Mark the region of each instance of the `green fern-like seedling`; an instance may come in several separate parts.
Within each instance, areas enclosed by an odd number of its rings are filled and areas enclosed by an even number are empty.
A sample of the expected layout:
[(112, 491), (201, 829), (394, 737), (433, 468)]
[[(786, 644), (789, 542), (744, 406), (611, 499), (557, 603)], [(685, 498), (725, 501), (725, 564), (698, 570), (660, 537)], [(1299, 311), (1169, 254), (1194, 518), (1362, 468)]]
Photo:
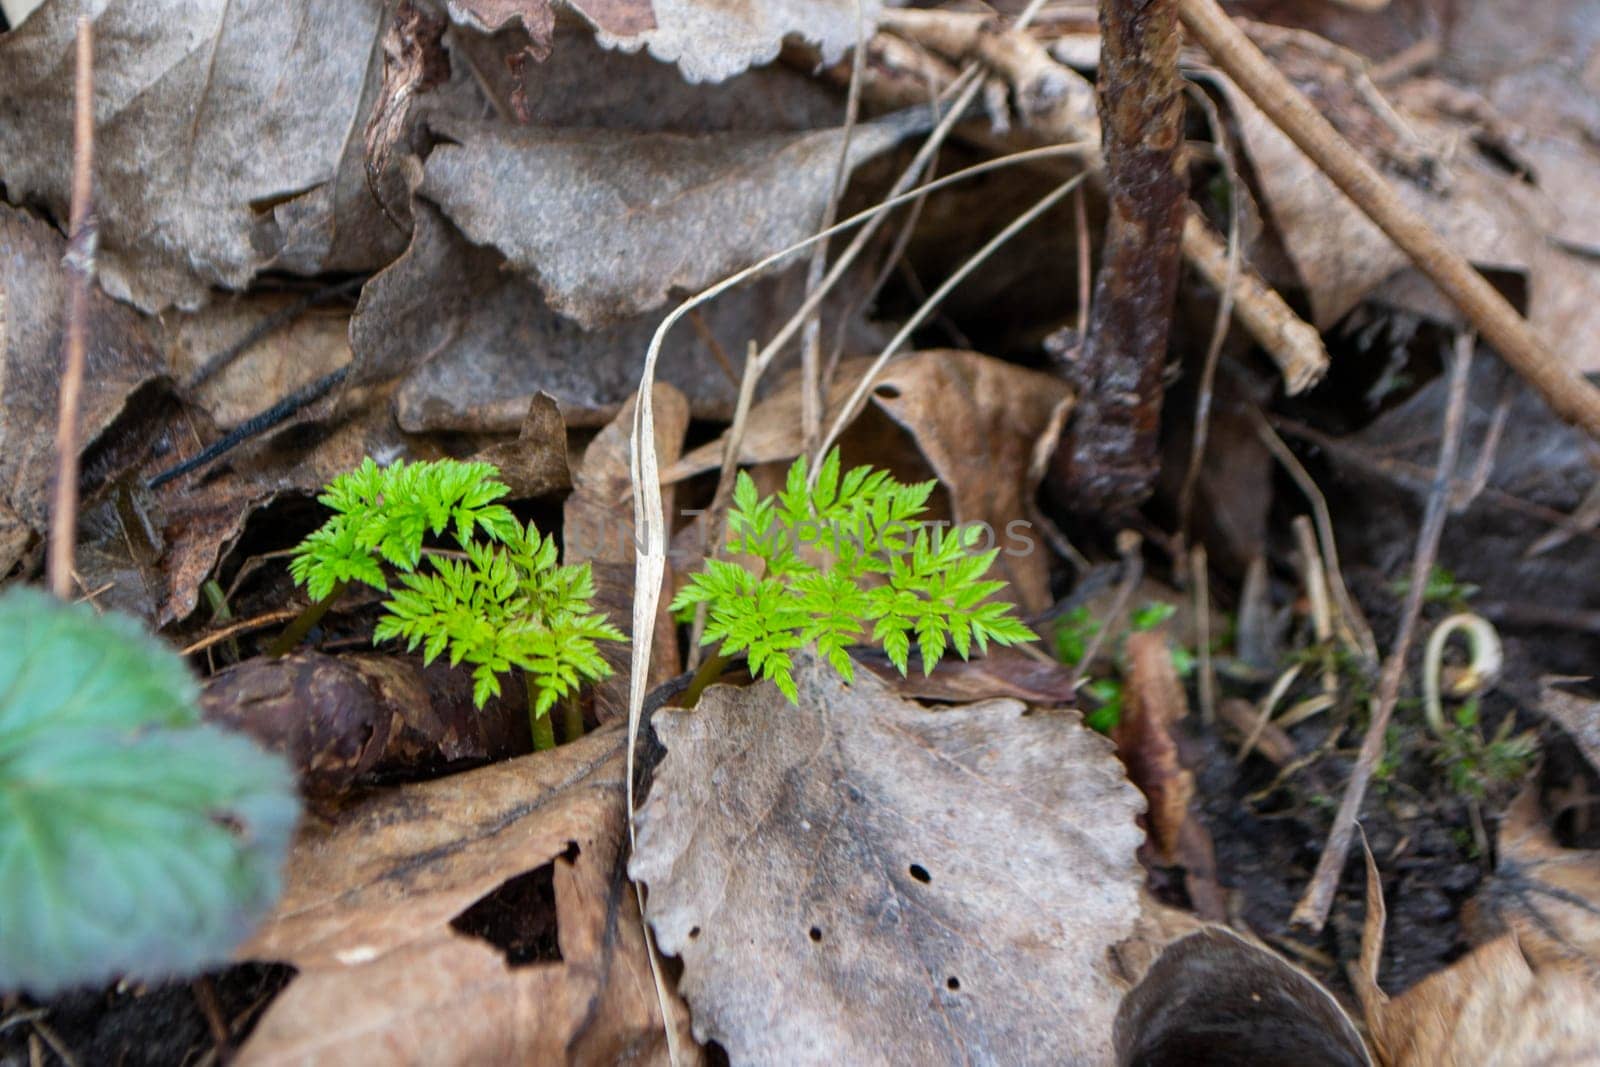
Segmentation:
[(862, 466), (841, 474), (840, 453), (835, 448), (824, 460), (811, 487), (804, 456), (794, 462), (782, 492), (764, 499), (747, 473), (739, 474), (729, 518), (729, 551), (760, 561), (759, 573), (737, 563), (712, 560), (676, 595), (671, 608), (681, 614), (708, 607), (703, 644), (719, 643), (722, 657), (744, 652), (754, 675), (773, 681), (792, 703), (798, 700), (792, 652), (810, 646), (846, 680), (854, 680), (848, 648), (867, 640), (878, 643), (903, 675), (907, 670), (914, 640), (925, 674), (951, 648), (965, 659), (973, 649), (1024, 642), (1036, 638), (1004, 602), (988, 600), (1007, 583), (984, 578), (999, 551), (974, 552), (980, 529), (946, 531), (920, 520), (935, 483), (901, 484), (885, 472)]
[[(525, 673), (536, 740), (549, 729), (542, 719), (558, 701), (574, 695), (582, 684), (612, 674), (596, 643), (627, 638), (590, 606), (594, 591), (590, 565), (560, 565), (554, 538), (542, 535), (531, 522), (524, 528), (499, 500), (509, 493), (492, 464), (442, 460), (380, 467), (369, 458), (359, 468), (335, 479), (319, 499), (336, 513), (296, 549), (290, 574), (320, 601), (354, 580), (391, 593), (373, 638), (403, 640), (411, 650), (422, 647), (425, 663), (447, 654), (450, 663), (472, 665), (476, 706), (501, 693), (500, 676), (516, 668)], [(427, 537), (452, 536), (456, 552), (427, 551)], [(386, 564), (399, 588), (392, 590)]]

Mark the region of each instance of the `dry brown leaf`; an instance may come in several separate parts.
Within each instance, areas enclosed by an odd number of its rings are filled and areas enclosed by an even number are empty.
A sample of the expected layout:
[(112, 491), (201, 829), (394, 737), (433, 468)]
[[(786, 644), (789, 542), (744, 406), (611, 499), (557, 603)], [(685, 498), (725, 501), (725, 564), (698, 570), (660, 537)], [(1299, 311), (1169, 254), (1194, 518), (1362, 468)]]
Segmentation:
[(526, 698), (518, 672), (506, 680), (506, 692), (480, 710), (473, 705), (471, 675), (438, 662), (427, 668), (403, 657), (367, 655), (333, 657), (312, 651), (287, 656), (255, 658), (213, 675), (204, 683), (200, 704), (207, 719), (251, 735), (267, 749), (284, 754), (298, 774), (302, 792), (315, 797), (336, 796), (373, 777), (419, 777), (460, 761), (486, 761), (530, 749)]
[[(67, 282), (61, 263), (66, 244), (53, 228), (25, 212), (0, 204), (0, 388), (0, 532), (0, 574), (8, 574), (31, 544), (43, 534), (47, 517), (49, 488), (55, 469), (54, 453)], [(82, 441), (87, 449), (117, 420), (137, 391), (162, 376), (161, 356), (141, 317), (96, 291), (91, 291), (87, 327), (86, 364), (80, 413)], [(95, 472), (102, 480), (116, 477), (115, 469)]]
[[(838, 128), (800, 133), (727, 133), (698, 136), (587, 129), (552, 129), (439, 115), (430, 124), (447, 139), (428, 157), (421, 191), (475, 244), (500, 250), (511, 267), (536, 280), (550, 308), (590, 329), (636, 316), (664, 305), (671, 294), (695, 292), (812, 234), (828, 200), (847, 131)], [(858, 166), (927, 126), (925, 110), (910, 110), (854, 129), (849, 135), (849, 167)]]
[(745, 0), (731, 5), (722, 0), (576, 0), (572, 5), (594, 22), (600, 42), (631, 51), (645, 46), (659, 60), (676, 63), (688, 81), (719, 81), (777, 58), (785, 37), (795, 36), (819, 46), (826, 64), (834, 62), (845, 49), (871, 34), (882, 0)]
[[(498, 253), (472, 245), (427, 202), (418, 201), (411, 247), (365, 287), (350, 332), (357, 359), (351, 376), (362, 383), (405, 377), (395, 402), (399, 425), (412, 434), (431, 431), (507, 432), (517, 430), (533, 397), (542, 390), (555, 398), (569, 427), (604, 426), (637, 387), (639, 371), (659, 314), (644, 315), (589, 333), (547, 308), (536, 286), (508, 268)], [(686, 393), (697, 418), (726, 418), (731, 414), (738, 381), (692, 329), (680, 329), (670, 336), (663, 352), (661, 378)], [(787, 316), (799, 296), (798, 279), (788, 278), (754, 285), (706, 308), (705, 323), (726, 352), (742, 353), (746, 341)]]
[(896, 698), (865, 670), (850, 687), (806, 657), (798, 666), (799, 706), (790, 706), (773, 685), (710, 687), (692, 712), (665, 708), (652, 720), (667, 753), (636, 821), (637, 845), (629, 873), (649, 886), (647, 911), (662, 951), (683, 958), (681, 989), (693, 1008), (697, 1038), (718, 1041), (736, 1063), (1098, 1063), (1109, 1058), (1112, 1016), (1122, 992), (1106, 950), (1132, 930), (1138, 911), (1138, 799), (1104, 739), (1083, 727), (1077, 713), (1030, 714), (1016, 701), (996, 700), (933, 712)]
[(1049, 588), (1050, 551), (1030, 522), (1030, 502), (1039, 488), (1029, 475), (1033, 444), (1048, 425), (1057, 406), (1072, 397), (1071, 389), (1057, 377), (971, 352), (932, 349), (891, 365), (874, 381), (872, 401), (910, 433), (949, 494), (956, 523), (982, 523), (990, 535), (979, 547), (1001, 549), (990, 575), (1011, 583), (1000, 595), (1014, 600), (1027, 613), (1041, 612), (1054, 601)]
[(498, 443), (480, 452), (473, 458), (494, 464), (501, 471), (501, 477), (514, 499), (525, 499), (564, 491), (572, 487), (573, 481), (568, 459), (566, 425), (555, 399), (542, 391), (531, 400), (516, 441)]
[(1149, 801), (1148, 819), (1151, 836), (1165, 862), (1175, 862), (1180, 837), (1195, 790), (1194, 775), (1180, 764), (1177, 746), (1171, 732), (1188, 711), (1187, 699), (1173, 664), (1164, 627), (1156, 630), (1129, 634), (1126, 646), (1129, 665), (1123, 714), (1112, 735), (1130, 777)]
[(1542, 714), (1556, 722), (1568, 735), (1596, 771), (1600, 771), (1600, 701), (1585, 698), (1559, 688), (1561, 682), (1576, 680), (1554, 677), (1541, 678), (1541, 691), (1538, 709)]
[[(629, 444), (635, 404), (631, 399), (618, 416), (589, 443), (574, 478), (574, 490), (564, 504), (564, 551), (568, 560), (592, 562), (596, 587), (595, 603), (623, 632), (631, 635), (633, 623), (634, 557), (638, 540), (633, 521)], [(680, 455), (689, 420), (689, 406), (683, 395), (671, 385), (656, 383), (653, 393), (655, 449), (664, 464)], [(595, 686), (595, 714), (601, 722), (627, 714), (629, 648), (619, 643), (601, 649), (618, 673)], [(679, 672), (680, 665), (676, 626), (664, 603), (658, 609), (653, 640), (649, 684), (652, 690)], [(662, 494), (664, 514), (672, 514), (674, 492), (665, 486)]]
[(1075, 696), (1072, 686), (1073, 670), (1069, 666), (1036, 658), (1016, 648), (995, 646), (980, 657), (968, 660), (946, 659), (938, 663), (929, 675), (916, 670), (903, 677), (883, 653), (873, 650), (857, 650), (854, 654), (857, 664), (873, 671), (897, 693), (917, 699), (950, 702), (968, 702), (1006, 696), (1032, 705), (1057, 706), (1071, 704)]
[[(269, 1008), (239, 1056), (238, 1063), (342, 1064), (380, 1061), (423, 1064), (557, 1064), (666, 1063), (665, 1036), (632, 888), (622, 874), (624, 735), (608, 728), (549, 752), (491, 765), (476, 771), (372, 794), (344, 811), (336, 824), (306, 828), (291, 855), (286, 891), (273, 918), (238, 952), (238, 959), (290, 961), (300, 973)], [(492, 906), (479, 903), (500, 890), (502, 933), (533, 961), (509, 965), (505, 951), (477, 933)]]
[(151, 310), (204, 303), (212, 286), (241, 288), (263, 269), (305, 273), (374, 268), (397, 253), (405, 236), (384, 219), (368, 190), (363, 170), (361, 128), (382, 79), (376, 43), (384, 27), (386, 3), (374, 0), (322, 3), (305, 0), (257, 5), (198, 0), (177, 13), (160, 0), (116, 0), (110, 3), (51, 0), (0, 44), (0, 172), (12, 200), (46, 203), (58, 219), (68, 214), (75, 19), (89, 14), (95, 23), (97, 122), (95, 146), (95, 207), (100, 226), (99, 277), (107, 292)]
[(1116, 1063), (1121, 1067), (1161, 1063), (1250, 1064), (1273, 1065), (1314, 1064), (1329, 1067), (1370, 1067), (1371, 1061), (1354, 1024), (1323, 985), (1277, 955), (1220, 926), (1209, 926), (1169, 944), (1122, 1003), (1116, 1018)]
[(1589, 973), (1600, 992), (1600, 850), (1567, 849), (1559, 846), (1541, 812), (1536, 789), (1523, 790), (1506, 812), (1497, 836), (1496, 871), (1473, 899), (1471, 911), (1472, 925), (1484, 932), (1510, 931), (1528, 962), (1537, 970), (1562, 966)]
[[(229, 429), (260, 413), (277, 399), (289, 395), (350, 362), (349, 326), (350, 314), (347, 307), (310, 307), (253, 343), (227, 365), (194, 390), (191, 398), (209, 414), (219, 428)], [(193, 313), (170, 313), (159, 319), (169, 369), (177, 380), (187, 382), (207, 361), (242, 341), (253, 330), (302, 300), (300, 294), (225, 295)]]
[[(1489, 912), (1491, 922), (1509, 923), (1512, 931), (1483, 944), (1447, 968), (1433, 974), (1391, 1000), (1377, 984), (1387, 914), (1376, 862), (1367, 850), (1367, 916), (1363, 928), (1359, 963), (1349, 970), (1380, 1062), (1386, 1067), (1519, 1067), (1524, 1064), (1600, 1064), (1600, 975), (1588, 960), (1575, 963), (1569, 945), (1552, 953), (1546, 931), (1534, 931), (1536, 952), (1525, 952), (1517, 933), (1530, 930), (1515, 914), (1496, 913), (1494, 894), (1508, 874), (1503, 869), (1476, 903), (1475, 922)], [(1512, 819), (1538, 834), (1536, 795), (1528, 789), (1513, 808)], [(1522, 878), (1517, 859), (1502, 858), (1513, 882)], [(1515, 831), (1508, 844), (1513, 854), (1530, 848), (1526, 838), (1518, 842)], [(1581, 925), (1593, 926), (1593, 914), (1583, 915)], [(1534, 846), (1534, 854), (1550, 851)]]
[(1381, 1062), (1387, 1067), (1520, 1067), (1531, 1064), (1595, 1065), (1600, 1062), (1600, 992), (1590, 979), (1563, 968), (1533, 968), (1513, 936), (1507, 935), (1479, 948), (1445, 970), (1428, 977), (1397, 998), (1369, 1011), (1367, 1021)]

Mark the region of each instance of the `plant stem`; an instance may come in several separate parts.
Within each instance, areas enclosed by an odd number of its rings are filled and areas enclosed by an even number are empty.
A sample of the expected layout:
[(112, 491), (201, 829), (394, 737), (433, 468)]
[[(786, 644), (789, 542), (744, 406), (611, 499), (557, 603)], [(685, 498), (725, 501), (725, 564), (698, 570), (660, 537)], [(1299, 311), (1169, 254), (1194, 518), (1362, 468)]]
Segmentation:
[(295, 648), (321, 619), (344, 592), (347, 586), (345, 582), (338, 582), (327, 596), (313, 603), (289, 624), (268, 649), (267, 656), (276, 658), (287, 654)]
[(563, 702), (564, 715), (563, 728), (563, 735), (564, 743), (571, 743), (584, 736), (585, 728), (582, 705), (576, 692), (571, 692)]
[(703, 661), (684, 692), (683, 707), (692, 708), (697, 704), (703, 690), (721, 676), (730, 660), (720, 653), (714, 653)]
[(556, 744), (552, 719), (549, 714), (541, 714), (536, 710), (538, 689), (532, 675), (525, 672), (524, 679), (533, 747), (535, 751), (546, 751), (554, 748)]

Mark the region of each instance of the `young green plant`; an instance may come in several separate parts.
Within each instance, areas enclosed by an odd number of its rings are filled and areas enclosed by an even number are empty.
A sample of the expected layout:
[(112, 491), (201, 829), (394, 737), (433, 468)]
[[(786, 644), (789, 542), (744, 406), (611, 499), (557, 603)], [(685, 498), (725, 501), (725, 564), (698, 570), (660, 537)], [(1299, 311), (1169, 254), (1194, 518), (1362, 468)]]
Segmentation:
[(989, 642), (1007, 646), (1036, 638), (1008, 603), (988, 599), (1007, 583), (984, 578), (999, 551), (973, 552), (981, 530), (949, 530), (921, 520), (935, 482), (906, 485), (865, 465), (841, 473), (840, 451), (834, 448), (825, 458), (811, 488), (804, 456), (794, 461), (782, 492), (762, 498), (748, 473), (740, 472), (728, 521), (729, 551), (753, 564), (710, 559), (672, 601), (672, 611), (688, 614), (705, 603), (708, 621), (701, 643), (719, 646), (693, 683), (686, 699), (691, 704), (734, 654), (745, 653), (753, 675), (772, 681), (791, 702), (799, 702), (792, 653), (809, 647), (848, 682), (855, 676), (848, 649), (866, 640), (879, 643), (901, 674), (907, 672), (914, 640), (925, 674), (950, 648), (966, 659), (974, 647), (986, 651)]
[[(558, 702), (566, 708), (565, 732), (570, 740), (583, 732), (577, 693), (584, 681), (596, 681), (612, 674), (596, 643), (627, 638), (591, 606), (594, 590), (590, 565), (560, 565), (554, 538), (540, 533), (531, 521), (524, 527), (500, 501), (509, 492), (490, 463), (449, 460), (378, 465), (369, 457), (360, 467), (335, 479), (319, 499), (335, 513), (296, 549), (289, 571), (314, 599), (312, 624), (353, 580), (390, 593), (390, 570), (398, 583), (375, 630), (374, 640), (401, 639), (411, 651), (421, 646), (426, 664), (447, 653), (451, 665), (471, 664), (477, 707), (501, 693), (500, 676), (514, 669), (523, 671), (535, 748), (546, 749), (555, 745), (550, 713)], [(448, 533), (457, 545), (453, 552), (429, 547), (426, 541)], [(301, 618), (284, 635), (296, 642), (310, 627)]]

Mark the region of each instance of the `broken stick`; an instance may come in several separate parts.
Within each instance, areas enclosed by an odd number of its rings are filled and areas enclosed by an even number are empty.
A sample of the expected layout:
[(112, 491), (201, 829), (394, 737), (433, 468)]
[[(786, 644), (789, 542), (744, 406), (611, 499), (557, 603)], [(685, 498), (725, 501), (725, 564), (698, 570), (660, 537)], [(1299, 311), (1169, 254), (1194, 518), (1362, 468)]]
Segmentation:
[(1353, 148), (1250, 40), (1214, 0), (1179, 0), (1179, 13), (1185, 27), (1250, 99), (1366, 214), (1458, 308), (1509, 364), (1541, 394), (1555, 414), (1600, 441), (1600, 390), (1551, 352), (1534, 329), (1469, 262), (1400, 199), (1384, 178)]

